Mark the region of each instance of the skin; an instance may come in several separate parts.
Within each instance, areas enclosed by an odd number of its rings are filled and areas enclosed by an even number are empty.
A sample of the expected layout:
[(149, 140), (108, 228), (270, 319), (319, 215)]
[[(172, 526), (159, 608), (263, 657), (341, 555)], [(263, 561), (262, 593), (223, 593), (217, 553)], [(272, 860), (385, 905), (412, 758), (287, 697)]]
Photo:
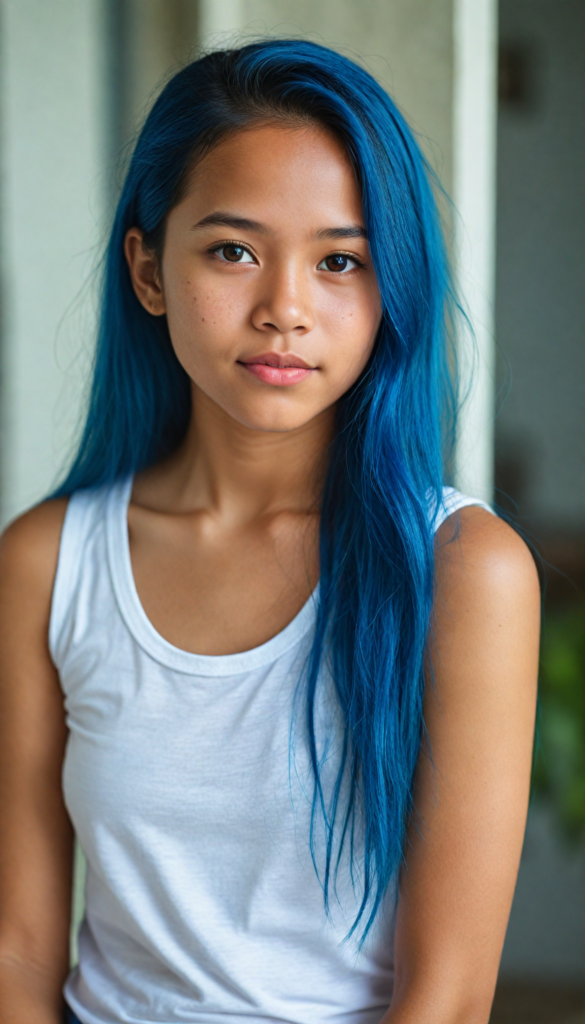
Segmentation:
[[(319, 129), (262, 125), (227, 139), (197, 166), (184, 197), (168, 216), (162, 258), (146, 248), (138, 228), (127, 233), (126, 254), (136, 295), (153, 316), (167, 315), (174, 350), (192, 380), (194, 416), (185, 442), (173, 457), (136, 477), (128, 518), (132, 564), (140, 600), (154, 627), (170, 642), (187, 650), (216, 655), (254, 648), (282, 629), (300, 609), (319, 579), (316, 500), (332, 433), (335, 404), (368, 362), (380, 320), (380, 299), (363, 229), (360, 198), (350, 165), (340, 144)], [(425, 712), (435, 766), (422, 751), (416, 780), (418, 820), (411, 830), (396, 933), (396, 992), (384, 1024), (487, 1024), (520, 855), (527, 805), (535, 708), (540, 594), (533, 562), (523, 542), (504, 523), (479, 508), (461, 511), (456, 535), (450, 520), (437, 536), (437, 585)], [(16, 521), (3, 536), (0, 553), (0, 1023), (57, 1024), (61, 1011), (61, 987), (68, 966), (72, 832), (61, 794), (60, 775), (66, 737), (62, 693), (46, 646), (50, 604), (65, 502), (47, 502)], [(302, 380), (286, 387), (264, 382), (243, 365), (264, 353), (299, 356), (311, 369)], [(340, 272), (339, 251), (356, 257)], [(326, 232), (350, 228), (351, 234), (333, 239)], [(242, 259), (228, 242), (251, 254)]]

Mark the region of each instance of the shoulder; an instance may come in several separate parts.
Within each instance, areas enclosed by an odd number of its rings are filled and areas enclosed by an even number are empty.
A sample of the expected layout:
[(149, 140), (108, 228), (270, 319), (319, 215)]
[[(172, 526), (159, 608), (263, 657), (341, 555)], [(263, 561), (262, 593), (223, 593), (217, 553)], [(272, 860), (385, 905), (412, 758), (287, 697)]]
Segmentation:
[(56, 572), (62, 528), (69, 499), (64, 498), (45, 501), (19, 517), (8, 526), (0, 538), (0, 598), (12, 599), (21, 593), (27, 600), (28, 605), (37, 598), (46, 605), (50, 598)]
[(524, 693), (529, 705), (533, 705), (536, 689), (540, 624), (540, 588), (535, 564), (527, 545), (509, 525), (480, 507), (468, 506), (449, 518), (440, 528), (437, 535), (435, 600), (432, 627), (433, 641), (431, 659), (443, 692), (464, 692), (469, 695), (481, 689), (483, 696), (500, 691), (507, 696), (513, 690)]
[(487, 599), (505, 595), (509, 598), (527, 597), (540, 601), (540, 591), (535, 562), (527, 545), (511, 526), (495, 515), (478, 506), (471, 505), (463, 508), (449, 517), (437, 531), (435, 549), (436, 576), (438, 593), (455, 595), (457, 589), (468, 595), (473, 592), (482, 591)]

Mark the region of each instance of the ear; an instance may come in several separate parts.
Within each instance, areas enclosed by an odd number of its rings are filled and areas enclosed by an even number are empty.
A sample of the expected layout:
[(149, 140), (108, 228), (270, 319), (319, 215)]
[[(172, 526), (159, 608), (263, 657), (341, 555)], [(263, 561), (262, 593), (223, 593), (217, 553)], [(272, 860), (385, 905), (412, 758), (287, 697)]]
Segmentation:
[(166, 309), (158, 261), (154, 252), (146, 248), (144, 244), (143, 233), (139, 228), (133, 227), (127, 231), (124, 242), (124, 250), (135, 294), (142, 305), (152, 315), (159, 316), (165, 313)]

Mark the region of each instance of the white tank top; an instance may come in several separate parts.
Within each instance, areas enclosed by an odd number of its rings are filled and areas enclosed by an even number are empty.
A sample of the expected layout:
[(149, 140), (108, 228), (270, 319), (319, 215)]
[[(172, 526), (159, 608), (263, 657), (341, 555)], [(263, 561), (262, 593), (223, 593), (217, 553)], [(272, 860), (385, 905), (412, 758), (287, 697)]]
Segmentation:
[[(69, 735), (63, 773), (65, 801), (87, 861), (85, 916), (79, 933), (79, 962), (66, 981), (65, 998), (83, 1024), (211, 1024), (259, 1024), (265, 1022), (377, 1024), (391, 1001), (393, 978), (391, 897), (361, 951), (355, 941), (343, 941), (356, 914), (356, 902), (345, 863), (329, 917), (325, 916), (322, 890), (308, 849), (312, 774), (301, 728), (291, 731), (293, 694), (311, 641), (316, 591), (285, 630), (254, 650), (223, 656), (198, 655), (174, 647), (155, 631), (140, 604), (132, 574), (126, 525), (131, 479), (110, 488), (76, 493), (69, 502), (63, 528), (50, 623), (50, 649), (64, 689)], [(322, 689), (320, 716), (324, 738), (336, 727), (337, 708), (325, 680)], [(437, 525), (459, 507), (480, 503), (447, 488)]]

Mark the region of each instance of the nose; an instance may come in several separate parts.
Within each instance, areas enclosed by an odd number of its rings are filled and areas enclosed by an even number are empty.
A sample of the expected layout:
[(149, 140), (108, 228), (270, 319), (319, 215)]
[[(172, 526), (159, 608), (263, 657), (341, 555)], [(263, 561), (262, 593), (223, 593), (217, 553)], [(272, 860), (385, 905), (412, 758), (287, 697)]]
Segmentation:
[(292, 261), (274, 266), (269, 274), (263, 277), (262, 288), (252, 314), (252, 321), (255, 328), (265, 332), (275, 332), (282, 335), (291, 333), (304, 334), (312, 330), (315, 321), (312, 290), (304, 267)]

